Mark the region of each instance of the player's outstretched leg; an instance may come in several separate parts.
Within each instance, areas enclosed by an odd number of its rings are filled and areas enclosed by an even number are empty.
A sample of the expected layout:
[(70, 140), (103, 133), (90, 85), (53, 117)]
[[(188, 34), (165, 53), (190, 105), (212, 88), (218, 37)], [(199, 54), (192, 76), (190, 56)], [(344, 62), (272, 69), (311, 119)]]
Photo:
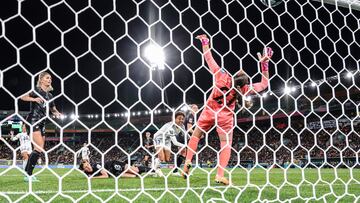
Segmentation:
[(28, 182), (29, 180), (29, 178), (30, 175), (33, 182), (38, 181), (35, 176), (32, 176), (33, 171), (37, 162), (38, 159), (41, 154), (42, 153), (35, 150), (33, 150), (32, 153), (31, 153), (28, 161), (25, 168), (26, 173), (29, 175), (29, 176), (24, 177), (24, 181)]
[(21, 153), (23, 161), (22, 163), (22, 167), (24, 171), (25, 170), (29, 157), (30, 153), (27, 151), (25, 151)]
[(156, 158), (154, 161), (154, 167), (155, 173), (157, 177), (164, 177), (164, 175), (161, 170), (160, 166), (161, 162), (159, 158)]
[(178, 171), (186, 156), (186, 150), (184, 149), (185, 150), (181, 150), (179, 154), (177, 155), (175, 165), (175, 169), (173, 171), (172, 175), (177, 176), (181, 176), (181, 173)]
[[(221, 145), (221, 149), (219, 157), (219, 164), (216, 177), (215, 178), (215, 182), (220, 183), (225, 185), (229, 185), (230, 183), (228, 179), (224, 177), (224, 170), (227, 166), (230, 159), (231, 154), (232, 136), (232, 134), (228, 137), (231, 138), (231, 139), (227, 139), (226, 133), (225, 135), (219, 135)], [(226, 141), (229, 140), (228, 142)]]
[(202, 134), (201, 130), (198, 128), (196, 128), (193, 133), (190, 139), (188, 144), (188, 148), (187, 152), (186, 159), (183, 170), (182, 175), (182, 176), (185, 180), (189, 174), (191, 166), (192, 160), (194, 154), (197, 150), (198, 144), (200, 140), (200, 138)]

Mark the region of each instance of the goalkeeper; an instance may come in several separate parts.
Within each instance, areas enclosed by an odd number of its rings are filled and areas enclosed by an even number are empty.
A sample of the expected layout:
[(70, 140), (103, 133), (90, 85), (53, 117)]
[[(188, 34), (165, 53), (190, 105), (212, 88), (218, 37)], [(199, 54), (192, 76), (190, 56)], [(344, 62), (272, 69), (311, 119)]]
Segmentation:
[(211, 94), (206, 103), (206, 105), (200, 116), (195, 129), (189, 141), (188, 146), (187, 154), (182, 176), (185, 178), (188, 176), (192, 161), (193, 156), (197, 149), (198, 143), (204, 132), (208, 132), (212, 126), (216, 125), (216, 129), (218, 134), (221, 146), (219, 157), (217, 174), (215, 178), (215, 182), (227, 185), (229, 184), (228, 179), (224, 177), (224, 170), (228, 164), (231, 153), (232, 139), (234, 123), (234, 111), (237, 98), (240, 94), (244, 96), (262, 91), (268, 87), (268, 77), (269, 79), (268, 65), (273, 53), (272, 48), (264, 48), (263, 56), (259, 53), (257, 54), (261, 65), (262, 75), (261, 82), (249, 85), (249, 79), (243, 70), (240, 70), (234, 77), (218, 66), (211, 54), (208, 37), (205, 35), (200, 35), (196, 37), (201, 41), (204, 57), (209, 67), (215, 78), (215, 83)]

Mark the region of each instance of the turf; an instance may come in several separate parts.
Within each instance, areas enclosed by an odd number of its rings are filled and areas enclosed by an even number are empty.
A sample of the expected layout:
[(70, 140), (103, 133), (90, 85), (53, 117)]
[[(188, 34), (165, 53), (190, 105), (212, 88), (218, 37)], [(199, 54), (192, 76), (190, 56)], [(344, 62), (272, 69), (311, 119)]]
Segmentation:
[[(233, 185), (226, 187), (214, 183), (216, 169), (193, 169), (190, 179), (186, 180), (169, 174), (169, 170), (162, 169), (169, 176), (165, 179), (149, 175), (142, 178), (98, 179), (88, 180), (83, 174), (75, 170), (59, 169), (37, 171), (37, 177), (41, 181), (31, 184), (23, 182), (23, 174), (17, 169), (6, 170), (0, 169), (0, 202), (9, 202), (13, 201), (26, 202), (40, 202), (39, 200), (55, 202), (72, 202), (76, 200), (80, 202), (99, 202), (103, 201), (114, 202), (164, 202), (268, 202), (302, 202), (306, 201), (311, 202), (360, 202), (360, 169), (303, 169), (270, 169), (266, 170), (258, 168), (250, 170), (237, 168), (230, 171)], [(27, 192), (32, 188), (33, 194)]]

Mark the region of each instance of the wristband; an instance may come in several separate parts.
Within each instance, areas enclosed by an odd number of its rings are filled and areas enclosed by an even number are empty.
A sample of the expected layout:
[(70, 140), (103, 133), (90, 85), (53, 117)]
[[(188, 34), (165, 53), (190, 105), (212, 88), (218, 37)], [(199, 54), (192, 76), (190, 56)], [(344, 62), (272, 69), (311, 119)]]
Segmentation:
[(208, 45), (209, 45), (209, 39), (207, 38), (203, 38), (202, 37), (201, 42), (203, 46)]
[(268, 65), (269, 65), (268, 61), (266, 62), (261, 62), (261, 68), (262, 72), (264, 72), (268, 71)]

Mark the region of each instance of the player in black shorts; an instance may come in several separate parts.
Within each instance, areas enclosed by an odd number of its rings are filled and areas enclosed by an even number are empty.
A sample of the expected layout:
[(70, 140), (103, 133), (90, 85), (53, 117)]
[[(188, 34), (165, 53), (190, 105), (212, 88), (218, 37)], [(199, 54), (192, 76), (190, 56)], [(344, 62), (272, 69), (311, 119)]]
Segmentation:
[[(152, 154), (154, 154), (154, 147), (153, 140), (151, 136), (151, 133), (150, 132), (146, 132), (145, 135), (146, 137), (144, 141), (144, 145), (147, 150)], [(149, 154), (146, 153), (143, 160), (145, 166), (149, 166), (149, 158), (150, 158)]]
[[(31, 136), (34, 145), (34, 149), (30, 155), (29, 160), (26, 165), (25, 170), (29, 176), (31, 176), (32, 181), (38, 181), (35, 176), (32, 176), (33, 171), (39, 157), (44, 150), (45, 138), (45, 123), (47, 115), (46, 112), (46, 106), (49, 105), (49, 111), (57, 117), (61, 117), (61, 113), (57, 110), (54, 102), (49, 100), (53, 99), (53, 95), (49, 92), (53, 90), (52, 83), (52, 79), (50, 74), (46, 72), (43, 72), (39, 75), (36, 87), (34, 92), (21, 97), (21, 100), (25, 101), (30, 102), (30, 112), (27, 117), (27, 121), (32, 125), (33, 129)], [(29, 181), (28, 176), (24, 178), (25, 181)]]
[[(198, 106), (196, 104), (192, 104), (191, 107), (190, 111), (188, 111), (185, 117), (184, 125), (187, 133), (188, 131), (189, 137), (186, 135), (182, 133), (179, 133), (176, 137), (177, 140), (181, 143), (187, 145), (187, 141), (188, 139), (191, 135), (193, 131), (195, 123), (196, 114), (198, 110)], [(183, 149), (179, 154), (175, 163), (176, 164), (176, 168), (173, 170), (173, 174), (180, 175), (182, 175), (178, 173), (178, 167), (179, 169), (184, 160), (186, 155), (186, 149)], [(181, 150), (180, 147), (179, 150)]]
[(107, 178), (111, 177), (110, 173), (114, 176), (119, 177), (129, 177), (133, 178), (145, 172), (145, 173), (151, 171), (151, 168), (144, 166), (137, 166), (139, 167), (132, 166), (128, 166), (127, 162), (115, 161), (108, 161), (104, 163), (104, 167), (102, 167), (100, 163), (95, 163), (91, 164), (90, 162), (85, 160), (80, 164), (79, 169), (81, 170), (90, 177), (95, 178)]
[(198, 106), (196, 104), (192, 104), (191, 106), (191, 110), (189, 112), (188, 111), (186, 115), (184, 124), (187, 132), (189, 133), (189, 135), (190, 137), (195, 127), (194, 124), (195, 126), (196, 118), (196, 114), (198, 111)]

